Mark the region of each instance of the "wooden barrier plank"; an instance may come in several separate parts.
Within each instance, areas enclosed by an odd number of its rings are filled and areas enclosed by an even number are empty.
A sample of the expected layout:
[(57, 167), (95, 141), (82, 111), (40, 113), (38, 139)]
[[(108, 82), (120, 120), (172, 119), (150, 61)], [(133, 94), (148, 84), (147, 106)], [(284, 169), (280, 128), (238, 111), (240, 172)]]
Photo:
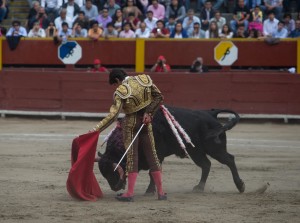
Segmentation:
[(231, 104), (231, 108), (236, 111), (242, 114), (242, 113), (251, 114), (289, 114), (287, 106), (287, 103), (272, 103), (260, 102), (262, 103), (256, 102), (239, 102), (233, 101)]
[(60, 100), (54, 100), (36, 99), (4, 99), (3, 102), (4, 105), (5, 103), (5, 108), (3, 109), (8, 110), (10, 109), (15, 110), (37, 110), (56, 111), (60, 111), (61, 109), (61, 104)]
[(55, 99), (60, 100), (61, 98), (61, 92), (55, 89), (56, 90), (40, 89), (38, 90), (30, 88), (26, 89), (22, 89), (18, 88), (10, 91), (10, 96), (11, 98), (26, 99)]
[(70, 111), (89, 112), (109, 112), (109, 109), (113, 101), (112, 99), (110, 100), (104, 99), (99, 101), (93, 100), (85, 100), (77, 99), (79, 100), (66, 99), (68, 100), (63, 100), (62, 107), (63, 105), (63, 111)]

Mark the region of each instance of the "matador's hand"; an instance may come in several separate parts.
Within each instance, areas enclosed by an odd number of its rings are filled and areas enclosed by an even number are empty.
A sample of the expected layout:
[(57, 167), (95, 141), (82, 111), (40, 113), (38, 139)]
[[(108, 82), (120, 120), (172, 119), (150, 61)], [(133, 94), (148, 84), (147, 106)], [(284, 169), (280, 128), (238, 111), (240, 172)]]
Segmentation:
[(152, 115), (148, 113), (145, 113), (143, 117), (143, 123), (146, 125), (150, 123), (151, 123), (152, 119)]

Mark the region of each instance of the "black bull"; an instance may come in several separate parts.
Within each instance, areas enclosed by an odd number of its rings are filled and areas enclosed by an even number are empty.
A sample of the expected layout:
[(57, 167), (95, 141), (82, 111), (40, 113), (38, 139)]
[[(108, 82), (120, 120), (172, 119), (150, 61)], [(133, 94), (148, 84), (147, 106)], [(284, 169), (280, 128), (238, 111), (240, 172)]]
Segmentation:
[[(242, 193), (245, 189), (245, 185), (238, 173), (233, 155), (229, 154), (226, 147), (227, 143), (225, 132), (235, 126), (239, 119), (239, 115), (230, 110), (222, 110), (214, 109), (206, 111), (202, 110), (198, 111), (172, 107), (168, 107), (170, 112), (187, 133), (190, 137), (192, 142), (195, 146), (194, 148), (189, 144), (185, 144), (188, 154), (197, 166), (201, 167), (202, 173), (200, 181), (198, 185), (194, 186), (193, 190), (199, 191), (203, 191), (210, 171), (211, 163), (207, 156), (208, 155), (230, 168), (234, 182), (238, 190)], [(122, 135), (122, 127), (114, 129), (107, 143), (106, 151), (103, 155), (98, 153), (101, 157), (99, 163), (99, 168), (101, 173), (107, 180), (112, 190), (117, 191), (124, 188), (126, 180), (123, 176), (126, 165), (126, 156), (117, 171), (114, 172), (114, 168), (121, 158), (125, 150)], [(175, 154), (181, 158), (187, 157), (179, 144), (160, 108), (155, 115), (152, 124), (158, 158), (162, 162), (165, 157)], [(217, 116), (221, 113), (226, 113), (233, 114), (234, 118), (230, 118), (223, 126), (219, 121)], [(139, 170), (149, 170), (147, 163), (143, 153), (139, 153)], [(150, 183), (146, 193), (155, 193), (155, 185), (150, 173)]]

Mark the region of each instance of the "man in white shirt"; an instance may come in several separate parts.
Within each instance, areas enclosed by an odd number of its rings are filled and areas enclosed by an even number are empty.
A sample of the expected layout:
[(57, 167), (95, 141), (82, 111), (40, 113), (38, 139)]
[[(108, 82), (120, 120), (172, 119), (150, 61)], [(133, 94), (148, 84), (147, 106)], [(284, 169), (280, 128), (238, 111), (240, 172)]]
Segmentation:
[(183, 22), (182, 26), (183, 24), (183, 29), (184, 29), (188, 32), (186, 33), (191, 33), (193, 32), (193, 28), (195, 23), (200, 23), (200, 19), (194, 15), (194, 11), (193, 9), (189, 9), (187, 15), (188, 16), (184, 18)]
[(73, 22), (71, 22), (73, 21), (69, 19), (71, 18), (66, 17), (67, 13), (66, 9), (61, 9), (60, 14), (60, 16), (55, 19), (54, 22), (55, 26), (59, 32), (62, 28), (62, 23), (64, 22), (68, 23), (68, 27), (72, 27)]
[(268, 19), (265, 20), (263, 24), (263, 32), (264, 36), (272, 36), (273, 33), (277, 30), (278, 26), (279, 19), (278, 21), (275, 17), (275, 15), (273, 11), (270, 11), (268, 15)]
[(21, 26), (21, 22), (16, 20), (12, 22), (12, 26), (8, 31), (6, 34), (6, 36), (20, 36), (27, 37), (27, 32), (25, 28)]
[(149, 38), (150, 36), (150, 32), (151, 32), (147, 27), (145, 22), (140, 22), (140, 26), (139, 27), (135, 32), (136, 38)]
[(144, 21), (146, 25), (149, 30), (153, 30), (156, 26), (156, 21), (157, 23), (158, 19), (153, 17), (153, 12), (151, 11), (147, 11), (147, 15), (146, 15), (147, 17)]
[(47, 15), (52, 14), (53, 14), (54, 18), (58, 17), (59, 13), (58, 12), (59, 9), (58, 0), (41, 0), (41, 6), (46, 9), (45, 10), (47, 14)]
[(278, 23), (278, 27), (277, 30), (271, 35), (275, 38), (287, 38), (288, 34), (288, 32), (286, 28), (284, 28), (284, 23), (283, 21), (279, 21)]

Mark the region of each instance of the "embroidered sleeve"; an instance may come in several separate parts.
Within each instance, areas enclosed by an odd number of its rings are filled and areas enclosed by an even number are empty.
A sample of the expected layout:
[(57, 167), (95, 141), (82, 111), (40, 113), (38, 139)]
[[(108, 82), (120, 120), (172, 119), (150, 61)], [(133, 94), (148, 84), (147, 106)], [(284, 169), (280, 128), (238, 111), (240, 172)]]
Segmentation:
[(151, 89), (152, 102), (151, 102), (149, 106), (147, 106), (146, 110), (146, 114), (147, 113), (151, 115), (153, 115), (156, 111), (163, 100), (163, 96), (159, 89), (157, 88), (155, 84), (152, 84)]

